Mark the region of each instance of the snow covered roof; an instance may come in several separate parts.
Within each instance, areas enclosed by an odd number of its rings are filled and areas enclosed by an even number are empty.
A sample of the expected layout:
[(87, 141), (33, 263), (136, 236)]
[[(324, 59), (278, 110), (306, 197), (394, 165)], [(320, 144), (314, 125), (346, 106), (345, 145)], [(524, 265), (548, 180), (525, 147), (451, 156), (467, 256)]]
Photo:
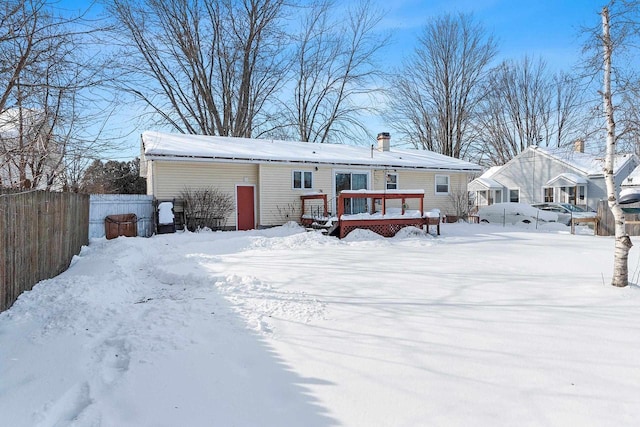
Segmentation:
[(502, 168), (502, 166), (492, 166), (482, 174), (479, 178), (491, 178), (496, 172)]
[(585, 178), (575, 174), (571, 173), (562, 173), (549, 180), (546, 184), (548, 186), (571, 186), (581, 184), (587, 184), (589, 181)]
[(638, 166), (628, 175), (622, 183), (621, 186), (624, 187), (636, 187), (640, 186), (640, 166)]
[(468, 189), (472, 191), (481, 191), (487, 189), (502, 189), (504, 186), (497, 181), (489, 178), (485, 178), (484, 175), (475, 179), (468, 184)]
[[(598, 156), (588, 153), (576, 152), (573, 147), (551, 148), (542, 148), (538, 147), (533, 149), (550, 157), (552, 157), (564, 163), (585, 175), (590, 176), (599, 176), (603, 175), (604, 159), (602, 156)], [(636, 156), (633, 154), (617, 154), (614, 159), (614, 174), (617, 174), (620, 169), (629, 161)]]
[(479, 165), (425, 150), (393, 149), (389, 151), (379, 151), (368, 147), (337, 144), (325, 144), (244, 138), (175, 134), (147, 131), (142, 133), (143, 153), (146, 160), (173, 160), (208, 161), (250, 163), (289, 163), (362, 166), (401, 169), (441, 170), (458, 171), (480, 171)]

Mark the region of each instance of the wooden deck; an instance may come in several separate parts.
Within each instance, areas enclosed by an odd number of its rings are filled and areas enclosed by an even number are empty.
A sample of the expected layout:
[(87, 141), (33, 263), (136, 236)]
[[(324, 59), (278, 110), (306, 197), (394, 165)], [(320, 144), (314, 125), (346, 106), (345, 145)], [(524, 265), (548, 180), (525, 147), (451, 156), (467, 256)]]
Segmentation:
[[(435, 233), (440, 236), (440, 226), (441, 220), (440, 216), (432, 216), (424, 215), (424, 190), (391, 191), (383, 192), (375, 191), (357, 190), (357, 191), (342, 191), (337, 200), (338, 219), (337, 223), (332, 224), (328, 207), (327, 193), (314, 193), (301, 195), (302, 213), (300, 224), (310, 229), (322, 229), (327, 223), (327, 230), (335, 230), (338, 237), (343, 238), (355, 229), (367, 229), (385, 237), (393, 237), (400, 230), (405, 227), (411, 226), (431, 232), (431, 228), (435, 227)], [(370, 212), (371, 218), (363, 218), (359, 215), (344, 215), (345, 199), (370, 199)], [(387, 200), (400, 200), (401, 204), (400, 215), (391, 215), (387, 213)], [(419, 216), (409, 215), (406, 209), (408, 199), (419, 199)], [(379, 202), (381, 210), (376, 214), (375, 210), (376, 202)], [(313, 200), (320, 201), (313, 207)]]
[[(429, 231), (429, 226), (435, 226), (437, 235), (440, 235), (440, 217), (433, 217), (424, 215), (424, 191), (420, 190), (391, 191), (381, 192), (361, 190), (355, 191), (344, 191), (340, 193), (337, 204), (339, 227), (339, 237), (343, 238), (355, 229), (367, 229), (375, 232), (385, 237), (393, 237), (401, 229), (408, 226), (412, 226)], [(375, 202), (379, 199), (381, 207), (380, 216), (368, 218), (357, 215), (351, 216), (344, 213), (345, 199), (371, 199), (370, 215), (375, 215)], [(386, 201), (395, 200), (401, 200), (401, 215), (385, 217), (387, 210)], [(406, 199), (419, 199), (419, 216), (406, 215)]]

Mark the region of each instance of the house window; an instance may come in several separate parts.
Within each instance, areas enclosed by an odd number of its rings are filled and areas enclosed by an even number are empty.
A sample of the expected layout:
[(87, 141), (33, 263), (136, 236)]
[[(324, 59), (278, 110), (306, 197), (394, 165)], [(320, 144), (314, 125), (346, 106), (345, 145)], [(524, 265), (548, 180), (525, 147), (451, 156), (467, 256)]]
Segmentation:
[(311, 171), (293, 171), (293, 189), (313, 189), (313, 180)]
[(516, 203), (520, 201), (519, 198), (519, 189), (510, 189), (509, 192), (509, 201), (512, 202), (516, 202)]
[(438, 194), (449, 194), (450, 177), (446, 175), (436, 175), (435, 178), (435, 193)]
[(547, 187), (549, 188), (544, 188), (544, 202), (549, 203), (554, 201), (554, 189), (551, 187)]
[(477, 205), (479, 206), (486, 205), (490, 205), (489, 201), (489, 197), (488, 193), (490, 192), (483, 190), (477, 191), (478, 199)]
[(394, 190), (398, 189), (398, 175), (393, 173), (390, 173), (386, 175), (386, 189), (389, 190)]
[(570, 186), (572, 187), (560, 187), (560, 192), (561, 196), (560, 198), (562, 203), (576, 204), (576, 187)]
[(494, 190), (494, 203), (501, 203), (502, 201), (502, 190)]
[(585, 200), (586, 188), (584, 185), (580, 185), (582, 186), (578, 186), (578, 204), (586, 204)]

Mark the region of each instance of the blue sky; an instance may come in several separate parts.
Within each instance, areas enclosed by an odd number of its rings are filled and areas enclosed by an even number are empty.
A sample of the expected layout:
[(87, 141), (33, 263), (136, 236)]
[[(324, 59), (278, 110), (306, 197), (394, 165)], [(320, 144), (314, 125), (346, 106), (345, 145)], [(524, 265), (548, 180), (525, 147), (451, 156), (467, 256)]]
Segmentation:
[(540, 57), (546, 60), (550, 68), (567, 69), (579, 59), (581, 44), (580, 27), (598, 25), (600, 21), (599, 12), (606, 2), (601, 0), (403, 0), (388, 1), (376, 0), (379, 7), (387, 12), (383, 23), (392, 33), (394, 38), (389, 52), (395, 57), (410, 54), (414, 47), (416, 38), (430, 19), (446, 13), (472, 13), (478, 21), (497, 38), (499, 49), (499, 59), (509, 58), (519, 59), (526, 54), (535, 58)]
[[(390, 31), (392, 35), (392, 42), (385, 52), (387, 66), (394, 67), (401, 64), (402, 58), (412, 53), (417, 37), (430, 19), (446, 13), (472, 13), (478, 22), (496, 37), (498, 44), (498, 55), (496, 62), (505, 59), (521, 59), (525, 54), (535, 59), (543, 58), (551, 69), (568, 71), (573, 64), (579, 60), (582, 44), (580, 28), (584, 26), (597, 26), (600, 22), (599, 12), (606, 1), (602, 0), (399, 0), (373, 0), (375, 5), (386, 12), (381, 29)], [(139, 143), (138, 136), (141, 130), (135, 132), (127, 138), (125, 149), (113, 157), (120, 160), (132, 158), (139, 155)], [(366, 121), (373, 135), (390, 129), (379, 119), (372, 117)], [(77, 1), (62, 0), (61, 4), (72, 10), (80, 7)]]

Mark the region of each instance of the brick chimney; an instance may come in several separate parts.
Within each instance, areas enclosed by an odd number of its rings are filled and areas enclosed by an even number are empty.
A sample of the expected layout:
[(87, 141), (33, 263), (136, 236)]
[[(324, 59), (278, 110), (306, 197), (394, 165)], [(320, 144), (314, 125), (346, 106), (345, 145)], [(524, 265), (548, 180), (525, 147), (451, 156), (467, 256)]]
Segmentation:
[(386, 132), (382, 132), (377, 135), (378, 149), (380, 151), (389, 151), (390, 147), (390, 133)]
[(585, 144), (584, 140), (580, 139), (577, 139), (574, 143), (574, 151), (577, 153), (584, 153)]

